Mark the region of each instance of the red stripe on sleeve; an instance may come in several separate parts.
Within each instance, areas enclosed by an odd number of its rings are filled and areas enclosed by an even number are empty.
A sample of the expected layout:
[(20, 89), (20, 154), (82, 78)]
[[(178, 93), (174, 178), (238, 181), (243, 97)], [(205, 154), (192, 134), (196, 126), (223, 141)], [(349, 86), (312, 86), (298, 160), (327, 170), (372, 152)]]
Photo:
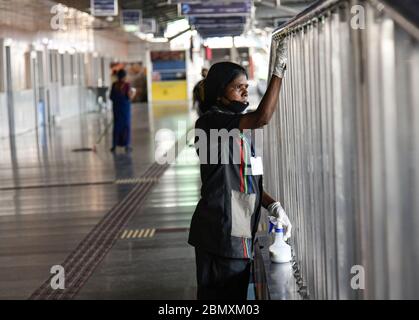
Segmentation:
[(244, 169), (244, 162), (243, 145), (243, 140), (240, 140), (240, 154), (241, 158), (240, 165), (240, 191), (242, 192), (246, 191), (244, 189), (244, 177), (243, 173)]

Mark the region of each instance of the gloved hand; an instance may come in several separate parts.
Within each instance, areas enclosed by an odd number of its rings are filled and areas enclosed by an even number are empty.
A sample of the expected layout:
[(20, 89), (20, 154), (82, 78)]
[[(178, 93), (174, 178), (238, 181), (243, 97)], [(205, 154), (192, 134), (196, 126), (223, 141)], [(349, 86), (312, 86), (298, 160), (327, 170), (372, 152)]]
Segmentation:
[(282, 207), (280, 202), (273, 202), (273, 203), (269, 205), (267, 209), (268, 209), (269, 215), (275, 217), (277, 220), (277, 222), (281, 223), (284, 228), (284, 241), (285, 241), (291, 237), (291, 232), (292, 226), (288, 217), (285, 212), (285, 211)]
[(283, 79), (286, 68), (288, 56), (288, 42), (287, 38), (282, 38), (284, 39), (280, 40), (276, 49), (276, 57), (273, 70), (273, 74)]

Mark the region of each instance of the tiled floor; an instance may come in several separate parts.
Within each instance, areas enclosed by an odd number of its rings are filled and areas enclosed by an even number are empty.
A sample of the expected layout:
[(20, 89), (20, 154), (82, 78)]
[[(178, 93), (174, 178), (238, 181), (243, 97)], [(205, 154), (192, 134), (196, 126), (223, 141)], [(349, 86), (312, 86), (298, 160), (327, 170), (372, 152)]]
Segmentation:
[[(143, 207), (126, 225), (124, 230), (133, 231), (130, 235), (126, 233), (124, 238), (119, 239), (95, 273), (78, 294), (77, 299), (195, 299), (195, 264), (193, 248), (187, 245), (188, 230), (192, 213), (199, 198), (199, 178), (198, 161), (193, 148), (187, 147), (180, 155), (175, 164), (167, 170), (159, 182), (149, 194)], [(156, 229), (151, 238), (148, 231), (147, 237), (137, 238), (143, 228), (143, 236), (147, 229), (151, 230)], [(135, 239), (133, 236), (138, 229)]]
[[(113, 156), (109, 151), (111, 139), (110, 131), (99, 144), (96, 152), (72, 152), (73, 149), (93, 146), (110, 121), (110, 115), (98, 114), (90, 114), (65, 120), (53, 127), (40, 139), (42, 132), (33, 132), (18, 136), (11, 143), (9, 139), (0, 140), (0, 299), (25, 299), (50, 276), (50, 266), (60, 264), (106, 213), (130, 191), (133, 185), (129, 183), (115, 184), (115, 180), (138, 177), (154, 160), (155, 134), (158, 129), (165, 128), (178, 130), (178, 120), (183, 121), (189, 126), (194, 123), (194, 114), (190, 115), (185, 106), (153, 107), (152, 112), (148, 112), (146, 105), (133, 107), (133, 153), (126, 155), (122, 150)], [(150, 195), (149, 208), (145, 208), (134, 220), (140, 225), (145, 223), (153, 226), (162, 221), (153, 219), (158, 217), (168, 225), (187, 225), (193, 211), (193, 201), (197, 202), (199, 176), (190, 175), (188, 193), (182, 193), (187, 199), (188, 206), (182, 206), (180, 212), (173, 208), (164, 208), (168, 214), (150, 215), (150, 212), (159, 211), (154, 202), (162, 204), (170, 194), (168, 190), (159, 191), (159, 185)], [(188, 164), (177, 169), (170, 169), (164, 177), (172, 182), (173, 197), (179, 196), (178, 184), (184, 185), (184, 181), (174, 173), (190, 168)], [(187, 233), (165, 233), (164, 236), (179, 238), (178, 242), (183, 246), (184, 254), (191, 256), (191, 250), (182, 239)], [(162, 235), (156, 232), (155, 239), (146, 239), (158, 241)], [(146, 273), (151, 280), (153, 268)], [(185, 274), (193, 274), (192, 268)], [(145, 263), (143, 274), (149, 264)], [(189, 165), (196, 168), (196, 162)], [(123, 247), (129, 242), (121, 242)], [(90, 292), (88, 284), (85, 292)], [(183, 263), (181, 267), (186, 268), (187, 264)], [(169, 243), (174, 246), (173, 238)], [(114, 249), (118, 251), (119, 243)], [(100, 298), (99, 294), (94, 298)]]

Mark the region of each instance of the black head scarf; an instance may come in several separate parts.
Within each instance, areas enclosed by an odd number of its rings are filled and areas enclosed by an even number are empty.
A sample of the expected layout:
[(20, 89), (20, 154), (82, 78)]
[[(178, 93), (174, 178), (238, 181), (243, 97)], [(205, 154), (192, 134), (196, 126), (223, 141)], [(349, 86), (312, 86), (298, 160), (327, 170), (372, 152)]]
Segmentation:
[(118, 71), (117, 74), (118, 80), (120, 81), (124, 78), (125, 78), (127, 74), (125, 70), (123, 69), (122, 69)]
[(204, 81), (204, 101), (202, 109), (203, 113), (204, 112), (208, 111), (212, 106), (217, 105), (217, 98), (222, 97), (228, 84), (241, 75), (245, 75), (247, 78), (247, 73), (245, 69), (241, 66), (235, 63), (229, 62), (218, 62), (220, 63), (213, 64), (209, 70), (207, 76)]

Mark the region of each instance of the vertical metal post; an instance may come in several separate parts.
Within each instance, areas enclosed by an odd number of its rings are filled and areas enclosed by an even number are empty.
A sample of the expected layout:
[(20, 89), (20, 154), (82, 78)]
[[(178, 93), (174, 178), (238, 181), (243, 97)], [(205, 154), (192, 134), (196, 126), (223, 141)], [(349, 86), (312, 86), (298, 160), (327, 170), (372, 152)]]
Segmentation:
[(12, 54), (11, 49), (12, 51), (11, 45), (6, 45), (4, 51), (5, 49), (5, 82), (6, 96), (8, 115), (9, 133), (10, 139), (14, 139), (15, 131), (14, 105), (13, 89), (12, 68)]

